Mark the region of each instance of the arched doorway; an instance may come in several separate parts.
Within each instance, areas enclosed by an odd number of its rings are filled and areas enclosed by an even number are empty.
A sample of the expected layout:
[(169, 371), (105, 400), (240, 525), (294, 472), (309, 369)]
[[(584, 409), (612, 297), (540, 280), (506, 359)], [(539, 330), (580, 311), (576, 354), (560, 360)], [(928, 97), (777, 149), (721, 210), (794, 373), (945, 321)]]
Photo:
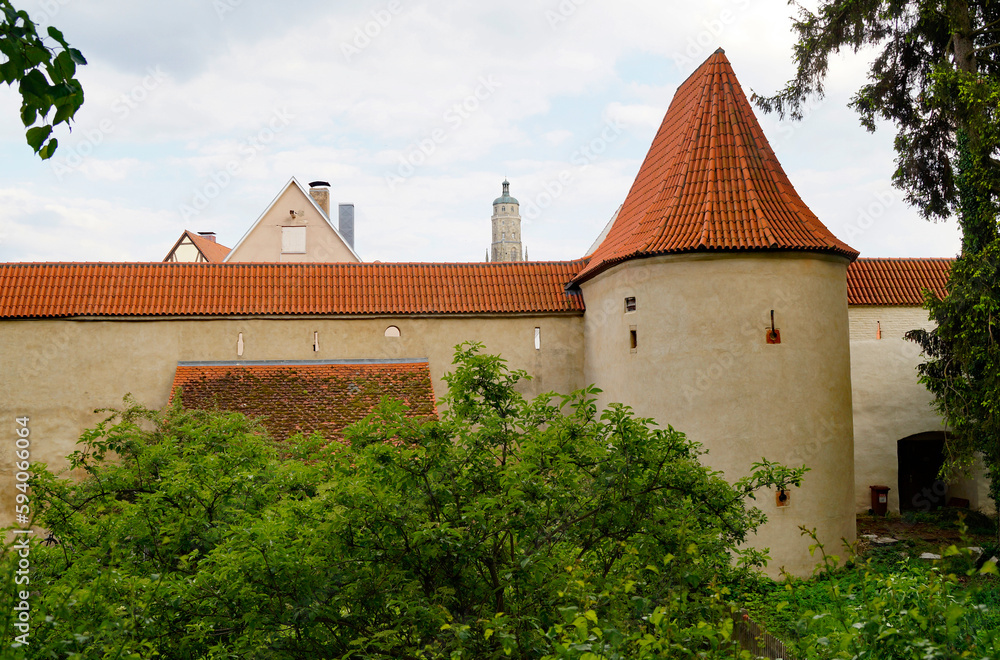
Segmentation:
[(901, 512), (910, 511), (929, 511), (946, 504), (948, 488), (947, 484), (938, 477), (944, 461), (944, 445), (946, 437), (944, 432), (936, 431), (913, 435), (897, 441), (899, 503)]

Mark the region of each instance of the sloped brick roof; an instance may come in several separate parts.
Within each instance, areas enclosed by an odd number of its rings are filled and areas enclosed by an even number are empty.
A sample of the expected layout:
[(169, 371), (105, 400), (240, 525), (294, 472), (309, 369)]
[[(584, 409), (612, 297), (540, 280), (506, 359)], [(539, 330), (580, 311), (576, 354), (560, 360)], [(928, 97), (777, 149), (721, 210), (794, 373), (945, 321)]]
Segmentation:
[(631, 258), (670, 253), (702, 251), (801, 250), (843, 255), (853, 259), (859, 253), (835, 237), (802, 201), (779, 164), (723, 51), (719, 49), (679, 87), (610, 233), (592, 254), (589, 264), (576, 279), (581, 282), (615, 264)]
[(429, 367), (427, 361), (389, 362), (373, 361), (349, 362), (339, 361), (329, 362), (312, 361), (295, 363), (178, 363), (171, 392), (180, 388), (181, 403), (185, 408), (239, 412), (259, 419), (274, 439), (283, 440), (298, 432), (307, 434), (318, 432), (329, 440), (340, 440), (345, 427), (363, 418), (385, 397), (401, 401), (409, 407), (408, 417), (432, 419), (437, 415)]
[(851, 305), (921, 305), (923, 301), (923, 289), (929, 289), (942, 298), (946, 293), (948, 274), (954, 259), (946, 258), (860, 258), (850, 265), (847, 271), (848, 298)]
[(222, 263), (232, 249), (216, 242), (203, 237), (196, 233), (188, 230), (185, 230), (163, 261), (166, 262), (185, 238), (189, 239), (194, 246), (199, 250), (208, 263)]
[(0, 264), (0, 318), (99, 316), (290, 315), (580, 313), (585, 309), (580, 292), (565, 292), (564, 287), (586, 262), (580, 260), (568, 262), (455, 263), (217, 264), (135, 263), (28, 263)]

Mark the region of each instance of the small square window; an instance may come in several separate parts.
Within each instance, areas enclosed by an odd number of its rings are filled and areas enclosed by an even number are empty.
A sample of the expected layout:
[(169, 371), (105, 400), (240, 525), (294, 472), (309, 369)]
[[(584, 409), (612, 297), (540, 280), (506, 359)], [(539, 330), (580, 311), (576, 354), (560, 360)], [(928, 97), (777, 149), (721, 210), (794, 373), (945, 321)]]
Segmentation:
[(306, 227), (282, 227), (282, 253), (306, 253)]
[(627, 313), (636, 311), (636, 297), (625, 297), (625, 312)]

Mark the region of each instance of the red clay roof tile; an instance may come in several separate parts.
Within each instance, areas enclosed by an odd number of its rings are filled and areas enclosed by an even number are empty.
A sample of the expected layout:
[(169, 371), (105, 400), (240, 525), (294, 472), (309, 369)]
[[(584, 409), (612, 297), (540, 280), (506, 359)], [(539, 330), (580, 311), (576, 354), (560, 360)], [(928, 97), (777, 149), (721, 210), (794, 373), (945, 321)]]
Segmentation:
[(190, 237), (192, 241), (209, 263), (222, 263), (231, 250), (231, 248), (222, 245), (214, 241), (205, 238), (193, 232), (186, 231), (186, 234)]
[(222, 263), (232, 248), (224, 246), (188, 230), (185, 230), (163, 261), (167, 262), (176, 249), (185, 238), (188, 238), (192, 243), (201, 253), (208, 263)]
[(584, 267), (586, 260), (564, 262), (478, 263), (196, 264), (156, 263), (22, 263), (0, 264), (0, 318), (98, 316), (295, 315), (580, 313), (585, 309), (580, 291), (566, 292), (565, 285)]
[(921, 305), (924, 301), (923, 290), (930, 290), (940, 297), (945, 296), (949, 270), (955, 259), (945, 258), (862, 258), (851, 264), (847, 271), (848, 299), (850, 305)]
[(835, 237), (801, 200), (778, 162), (722, 49), (718, 50), (680, 86), (612, 228), (576, 281), (582, 281), (623, 260), (659, 254), (700, 251), (807, 250), (857, 257), (857, 251)]
[(364, 361), (354, 363), (313, 361), (290, 364), (270, 363), (178, 363), (171, 392), (179, 391), (184, 408), (238, 412), (259, 419), (274, 439), (284, 440), (298, 432), (308, 435), (316, 431), (329, 440), (341, 440), (345, 427), (365, 417), (383, 397), (402, 401), (408, 408), (407, 417), (433, 419), (437, 414), (429, 366), (426, 361), (388, 362)]

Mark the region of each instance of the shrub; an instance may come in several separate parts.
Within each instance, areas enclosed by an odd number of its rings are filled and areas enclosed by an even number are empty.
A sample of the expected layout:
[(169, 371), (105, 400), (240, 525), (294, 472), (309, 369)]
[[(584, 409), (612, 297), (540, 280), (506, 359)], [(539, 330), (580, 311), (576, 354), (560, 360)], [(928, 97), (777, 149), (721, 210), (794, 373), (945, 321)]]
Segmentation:
[[(595, 388), (526, 400), (516, 391), (524, 372), (510, 371), (499, 357), (481, 354), (478, 344), (459, 346), (440, 421), (412, 421), (399, 402), (385, 401), (368, 418), (348, 429), (345, 445), (300, 438), (293, 449), (270, 442), (260, 427), (238, 415), (170, 409), (161, 414), (130, 405), (84, 435), (70, 465), (86, 475), (81, 481), (58, 478), (39, 465), (32, 483), (38, 524), (51, 531), (59, 546), (35, 545), (32, 584), (36, 597), (32, 642), (15, 652), (26, 657), (140, 658), (491, 658), (588, 657), (585, 653), (645, 653), (668, 648), (674, 657), (731, 647), (725, 595), (764, 562), (764, 554), (741, 545), (765, 518), (745, 501), (759, 487), (798, 485), (804, 471), (762, 461), (748, 477), (733, 485), (699, 463), (701, 447), (670, 427), (663, 430), (619, 404), (598, 413)], [(578, 636), (597, 637), (585, 652)]]

